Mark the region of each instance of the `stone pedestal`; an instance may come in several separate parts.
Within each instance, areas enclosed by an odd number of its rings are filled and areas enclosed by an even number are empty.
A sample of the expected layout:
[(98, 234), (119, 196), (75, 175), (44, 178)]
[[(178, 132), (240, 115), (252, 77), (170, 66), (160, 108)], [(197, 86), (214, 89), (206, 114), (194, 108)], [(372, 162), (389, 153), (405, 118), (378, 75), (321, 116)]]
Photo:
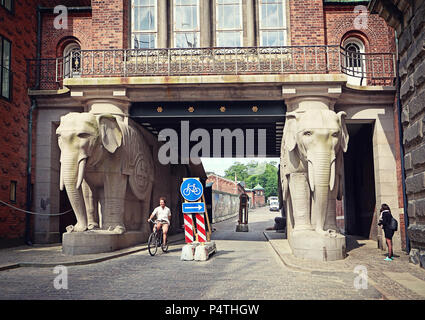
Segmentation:
[(202, 244), (197, 246), (195, 250), (194, 260), (199, 261), (204, 261), (208, 260), (210, 255), (211, 255), (217, 251), (215, 242), (213, 241), (209, 241), (211, 242), (206, 242)]
[(181, 260), (186, 261), (190, 261), (194, 260), (195, 250), (196, 248), (199, 244), (199, 242), (192, 242), (194, 243), (185, 244), (187, 245), (183, 246), (181, 256)]
[(238, 224), (236, 227), (236, 232), (248, 232), (249, 230), (248, 225), (246, 224)]
[(332, 261), (345, 259), (346, 254), (346, 241), (345, 236), (339, 234), (321, 235), (314, 231), (310, 230), (302, 230), (300, 231), (293, 231), (288, 239), (293, 255), (299, 258), (320, 261)]
[(211, 255), (217, 251), (215, 241), (211, 241), (209, 242), (202, 243), (198, 242), (193, 242), (189, 244), (187, 244), (182, 248), (181, 259), (181, 260), (188, 261), (194, 260), (197, 261), (204, 261), (208, 260), (210, 255)]
[(129, 231), (123, 234), (114, 234), (110, 232), (101, 230), (78, 232), (64, 233), (62, 239), (62, 252), (67, 255), (92, 254), (110, 252), (140, 244), (146, 241), (146, 233), (139, 231)]

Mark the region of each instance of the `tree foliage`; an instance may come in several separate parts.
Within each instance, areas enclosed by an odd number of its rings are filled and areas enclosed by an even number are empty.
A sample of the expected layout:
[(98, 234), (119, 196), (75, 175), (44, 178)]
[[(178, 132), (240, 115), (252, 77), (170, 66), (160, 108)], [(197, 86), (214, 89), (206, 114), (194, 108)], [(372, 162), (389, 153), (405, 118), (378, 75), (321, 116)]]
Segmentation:
[(259, 183), (265, 190), (265, 197), (274, 196), (278, 196), (278, 165), (276, 161), (268, 162), (260, 162), (252, 161), (245, 165), (239, 162), (235, 163), (225, 171), (225, 178), (232, 180), (236, 179), (235, 178), (235, 173), (238, 181), (245, 181), (245, 188), (252, 189)]

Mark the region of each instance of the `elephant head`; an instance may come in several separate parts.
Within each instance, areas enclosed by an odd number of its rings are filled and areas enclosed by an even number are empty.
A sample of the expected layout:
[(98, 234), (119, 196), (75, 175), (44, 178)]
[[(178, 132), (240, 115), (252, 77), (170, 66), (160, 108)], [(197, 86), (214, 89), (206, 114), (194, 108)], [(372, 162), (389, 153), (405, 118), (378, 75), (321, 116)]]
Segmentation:
[(111, 115), (96, 115), (88, 113), (69, 113), (61, 118), (60, 124), (56, 131), (58, 138), (58, 144), (61, 151), (60, 160), (61, 164), (60, 175), (60, 191), (65, 186), (68, 196), (77, 218), (77, 223), (74, 227), (74, 231), (83, 231), (87, 229), (87, 220), (81, 186), (84, 176), (86, 166), (93, 166), (102, 160), (104, 154), (102, 148), (106, 149), (109, 153), (113, 153), (122, 145), (122, 132), (117, 124), (117, 120)]
[(285, 126), (283, 141), (284, 147), (289, 154), (289, 160), (294, 168), (298, 168), (301, 166), (305, 168), (308, 174), (308, 181), (312, 195), (312, 208), (311, 217), (312, 223), (316, 223), (316, 231), (321, 232), (323, 229), (328, 206), (329, 192), (341, 192), (340, 182), (338, 178), (338, 172), (342, 158), (342, 153), (347, 151), (349, 138), (345, 122), (346, 112), (335, 113), (334, 111), (321, 109), (299, 112), (288, 112), (286, 116), (287, 120)]

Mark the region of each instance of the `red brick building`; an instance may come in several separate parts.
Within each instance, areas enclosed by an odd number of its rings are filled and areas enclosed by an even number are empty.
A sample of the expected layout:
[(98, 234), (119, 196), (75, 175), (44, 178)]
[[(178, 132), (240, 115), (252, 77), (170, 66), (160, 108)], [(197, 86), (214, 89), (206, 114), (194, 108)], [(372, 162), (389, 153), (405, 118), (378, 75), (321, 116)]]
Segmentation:
[(243, 193), (244, 193), (244, 188), (242, 184), (240, 182), (231, 180), (220, 176), (215, 174), (208, 174), (207, 176), (208, 178), (206, 182), (207, 183), (213, 183), (212, 186), (212, 190), (220, 191), (225, 192), (232, 194), (239, 195)]
[[(0, 199), (21, 209), (54, 214), (65, 208), (63, 197), (58, 190), (58, 150), (54, 131), (61, 116), (72, 111), (90, 111), (101, 101), (111, 103), (128, 116), (137, 103), (152, 103), (154, 117), (139, 123), (154, 134), (159, 130), (153, 124), (158, 112), (167, 117), (168, 103), (179, 101), (186, 103), (184, 113), (196, 116), (198, 101), (218, 101), (217, 115), (205, 113), (195, 121), (223, 115), (229, 110), (222, 102), (256, 102), (247, 109), (254, 123), (262, 123), (262, 103), (273, 101), (290, 110), (295, 101), (306, 99), (307, 91), (315, 87), (314, 97), (321, 96), (335, 111), (346, 110), (353, 141), (363, 124), (373, 127), (372, 136), (373, 151), (371, 159), (374, 191), (373, 208), (364, 209), (369, 224), (376, 204), (388, 202), (396, 213), (402, 216), (403, 210), (400, 179), (401, 169), (398, 153), (398, 138), (393, 107), (395, 92), (393, 85), (395, 44), (393, 32), (378, 15), (362, 11), (357, 5), (367, 5), (367, 1), (283, 0), (271, 4), (263, 0), (236, 0), (226, 5), (219, 1), (195, 0), (189, 2), (193, 14), (188, 14), (178, 1), (156, 0), (145, 1), (105, 0), (31, 1), (23, 2), (12, 0), (12, 12), (0, 5), (0, 39), (12, 48), (8, 58), (2, 60), (3, 80), (10, 74), (10, 97), (0, 97), (1, 137), (0, 169), (1, 179)], [(25, 235), (25, 214), (0, 204), (0, 239), (19, 239)], [(37, 242), (60, 241), (59, 218), (35, 217), (29, 229)], [(283, 116), (271, 123), (274, 134), (267, 146), (269, 156), (279, 156), (283, 123)], [(235, 63), (230, 59), (223, 63), (224, 52), (210, 48), (237, 47), (246, 58)], [(199, 48), (204, 62), (213, 56), (217, 64), (200, 63), (183, 48)], [(358, 208), (351, 204), (362, 201), (349, 195), (344, 203), (346, 215), (354, 215)], [(56, 5), (66, 5), (66, 25), (63, 19), (54, 27), (63, 11), (53, 12)], [(32, 175), (28, 175), (28, 140), (32, 141), (31, 161)], [(223, 188), (233, 192), (240, 187), (225, 181)], [(239, 116), (229, 123), (237, 125), (246, 119)], [(360, 188), (361, 183), (350, 176), (353, 187)], [(28, 133), (30, 113), (32, 115), (32, 137)], [(233, 17), (231, 26), (222, 23), (228, 20), (228, 13)], [(28, 177), (34, 185), (34, 193), (27, 183)], [(16, 200), (10, 198), (12, 190), (16, 190)], [(389, 153), (396, 158), (386, 162)], [(380, 146), (386, 132), (385, 147)], [(252, 56), (253, 49), (263, 53)], [(253, 60), (249, 66), (243, 62)], [(31, 113), (31, 104), (36, 110)]]

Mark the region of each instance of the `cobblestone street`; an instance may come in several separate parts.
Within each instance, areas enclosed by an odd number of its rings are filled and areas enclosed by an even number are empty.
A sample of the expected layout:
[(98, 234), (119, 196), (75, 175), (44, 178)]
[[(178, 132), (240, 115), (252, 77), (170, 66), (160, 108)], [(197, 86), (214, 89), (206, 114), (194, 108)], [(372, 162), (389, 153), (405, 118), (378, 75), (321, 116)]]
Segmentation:
[[(205, 262), (179, 260), (183, 242), (170, 244), (170, 251), (165, 254), (161, 252), (153, 257), (145, 250), (106, 261), (87, 265), (67, 267), (68, 273), (68, 289), (54, 289), (54, 280), (58, 275), (53, 272), (53, 267), (38, 268), (26, 267), (0, 271), (0, 299), (175, 299), (179, 300), (192, 299), (363, 299), (383, 299), (391, 297), (405, 299), (424, 299), (419, 293), (391, 280), (391, 272), (384, 276), (380, 270), (372, 266), (373, 259), (383, 260), (383, 252), (375, 248), (376, 257), (367, 256), (362, 260), (361, 250), (366, 251), (361, 246), (352, 252), (347, 259), (342, 262), (329, 264), (305, 262), (287, 259), (283, 251), (279, 254), (279, 241), (286, 241), (280, 239), (274, 240), (279, 234), (273, 232), (269, 242), (264, 235), (265, 228), (271, 226), (276, 213), (270, 213), (267, 207), (250, 211), (248, 233), (235, 232), (236, 218), (215, 224), (216, 231), (211, 236), (216, 242), (218, 252)], [(354, 281), (358, 274), (353, 272), (353, 265), (363, 263), (369, 269), (371, 278), (366, 289), (354, 289)], [(425, 272), (407, 263), (401, 256), (405, 253), (399, 253), (401, 261), (395, 261), (393, 272), (397, 273), (406, 268), (416, 268), (418, 273), (418, 284), (424, 285)], [(388, 263), (384, 271), (389, 272)], [(382, 289), (388, 290), (383, 294)]]

